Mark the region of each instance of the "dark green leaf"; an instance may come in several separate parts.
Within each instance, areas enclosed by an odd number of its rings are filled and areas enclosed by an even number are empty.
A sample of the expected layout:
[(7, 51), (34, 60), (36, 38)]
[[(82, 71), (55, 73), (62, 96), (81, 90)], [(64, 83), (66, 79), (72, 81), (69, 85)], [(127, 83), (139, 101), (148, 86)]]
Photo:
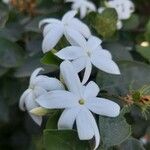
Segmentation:
[(125, 61), (122, 61), (118, 62), (120, 70), (121, 70), (121, 75), (113, 75), (105, 73), (101, 71), (100, 70), (97, 76), (97, 82), (100, 87), (104, 90), (108, 91), (110, 94), (123, 95), (129, 93), (129, 89), (131, 88), (135, 90), (140, 88), (146, 85), (150, 84), (150, 67), (147, 65), (139, 62)]
[(4, 67), (9, 68), (18, 67), (23, 61), (23, 51), (21, 47), (15, 43), (12, 42), (6, 39), (0, 38), (0, 65)]
[(0, 66), (0, 76), (3, 76), (8, 70), (8, 69)]
[(132, 138), (131, 138), (127, 140), (121, 145), (121, 150), (145, 150), (145, 149), (142, 145), (139, 140)]
[(123, 21), (123, 30), (132, 30), (136, 29), (139, 25), (140, 22), (139, 17), (138, 15), (134, 14), (128, 19)]
[(106, 148), (108, 148), (112, 146), (121, 144), (121, 143), (129, 137), (131, 133), (131, 129), (129, 125), (127, 123), (124, 117), (123, 118), (123, 114), (124, 113), (120, 114), (121, 115), (115, 118), (101, 117), (99, 117), (99, 121), (100, 133), (103, 145)]
[(146, 59), (150, 62), (150, 46), (146, 47), (140, 46), (136, 46), (136, 49), (138, 53), (139, 53)]
[(133, 60), (133, 59), (128, 49), (128, 46), (122, 44), (118, 41), (116, 42), (108, 42), (104, 43), (104, 48), (110, 51), (112, 55), (114, 60), (116, 61), (127, 60)]
[(34, 55), (36, 56), (29, 57), (25, 60), (24, 64), (15, 70), (14, 76), (19, 78), (22, 77), (29, 77), (35, 69), (39, 67), (43, 67), (44, 68), (44, 72), (41, 73), (46, 73), (53, 72), (57, 70), (57, 67), (53, 65), (46, 66), (41, 64), (40, 61), (40, 59), (42, 55)]
[(60, 112), (54, 112), (49, 118), (46, 124), (46, 129), (57, 129), (57, 125), (60, 115), (61, 115)]
[(77, 132), (73, 130), (59, 130), (61, 131), (55, 130), (45, 130), (44, 133), (44, 142), (45, 150), (90, 150), (89, 145), (87, 141), (80, 141), (78, 137)]
[(41, 64), (42, 63), (46, 65), (54, 65), (59, 66), (61, 61), (59, 60), (61, 59), (57, 59), (59, 58), (55, 56), (52, 52), (49, 52), (45, 54), (41, 60)]

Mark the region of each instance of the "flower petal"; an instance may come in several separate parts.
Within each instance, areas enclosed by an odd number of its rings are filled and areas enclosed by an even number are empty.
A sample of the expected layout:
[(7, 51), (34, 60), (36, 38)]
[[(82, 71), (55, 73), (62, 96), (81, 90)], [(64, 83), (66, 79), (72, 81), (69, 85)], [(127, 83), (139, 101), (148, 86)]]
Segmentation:
[(44, 88), (37, 86), (36, 86), (33, 91), (33, 92), (35, 96), (35, 98), (36, 98), (42, 95), (47, 93), (47, 92)]
[(78, 99), (75, 95), (70, 92), (66, 91), (53, 91), (51, 92), (47, 92), (49, 93), (39, 96), (36, 100), (36, 102), (41, 106), (48, 109), (55, 109), (70, 108), (78, 105)]
[(66, 85), (69, 90), (70, 91), (74, 93), (76, 95), (81, 98), (83, 94), (82, 92), (83, 88), (77, 73), (74, 68), (72, 64), (70, 63), (72, 62), (66, 61), (65, 61), (61, 63), (60, 68), (63, 79)]
[(98, 86), (95, 82), (91, 81), (85, 86), (84, 95), (85, 100), (87, 98), (92, 98), (97, 96), (100, 90)]
[(36, 116), (37, 115), (32, 115), (30, 112), (29, 114), (34, 121), (40, 126), (41, 126), (42, 122), (42, 117)]
[(80, 9), (80, 17), (83, 18), (86, 16), (87, 10), (86, 6), (84, 4)]
[(19, 108), (23, 111), (25, 111), (25, 104), (26, 98), (31, 91), (33, 91), (31, 89), (27, 89), (22, 95), (19, 102)]
[(77, 18), (73, 18), (69, 24), (69, 26), (77, 31), (82, 34), (85, 38), (89, 38), (91, 36), (91, 32), (88, 26), (82, 22), (78, 19)]
[(102, 58), (100, 57), (105, 58), (112, 59), (112, 57), (111, 53), (107, 50), (104, 49), (100, 46), (98, 46), (93, 52), (92, 54), (94, 55), (98, 55), (99, 58)]
[(52, 23), (58, 24), (62, 22), (61, 21), (57, 19), (53, 18), (48, 18), (46, 19), (42, 19), (44, 20), (40, 21), (39, 26), (40, 29), (43, 25), (47, 24)]
[(52, 78), (42, 75), (38, 75), (40, 76), (37, 76), (34, 82), (34, 83), (35, 86), (39, 86), (48, 91), (57, 90), (63, 90), (64, 88), (63, 84), (57, 79), (56, 78)]
[(40, 71), (44, 71), (44, 69), (42, 68), (38, 68), (36, 69), (35, 69), (31, 75), (30, 80), (30, 85), (31, 87), (34, 83), (34, 79), (35, 80)]
[(86, 67), (86, 60), (88, 60), (84, 57), (80, 57), (80, 58), (73, 60), (72, 63), (77, 73), (78, 73)]
[(75, 10), (71, 10), (73, 11), (69, 11), (63, 16), (62, 21), (64, 23), (69, 23), (69, 20), (70, 22), (73, 17), (74, 19), (74, 17), (77, 13), (77, 11)]
[(72, 46), (81, 46), (82, 48), (86, 48), (86, 40), (82, 34), (75, 30), (71, 28), (67, 28), (65, 34), (65, 35), (67, 39), (70, 43)]
[(88, 61), (87, 59), (86, 66), (83, 79), (82, 82), (83, 86), (89, 79), (92, 71), (92, 65), (89, 59)]
[(98, 47), (102, 42), (98, 37), (92, 36), (88, 39), (87, 46), (91, 52), (97, 48), (98, 48)]
[(87, 2), (86, 3), (86, 7), (88, 8), (88, 12), (95, 11), (96, 11), (96, 6), (94, 5), (95, 4), (89, 1)]
[(86, 104), (89, 109), (93, 112), (97, 114), (106, 116), (111, 117), (117, 117), (119, 115), (120, 111), (120, 106), (116, 103), (107, 99), (101, 98), (90, 98), (88, 99)]
[(58, 122), (58, 129), (62, 129), (60, 130), (65, 129), (72, 129), (73, 127), (73, 125), (75, 121), (77, 115), (80, 110), (81, 109), (74, 107), (76, 108), (66, 109), (65, 109), (60, 117), (59, 121)]
[(25, 105), (26, 109), (28, 112), (33, 109), (39, 106), (37, 102), (36, 103), (35, 98), (36, 98), (33, 92), (30, 92), (26, 98)]
[(82, 108), (79, 113), (79, 115), (77, 115), (76, 122), (78, 134), (80, 140), (89, 140), (93, 138), (94, 134), (93, 128), (91, 124), (91, 120), (90, 120), (89, 116), (84, 109), (85, 108)]
[(64, 60), (73, 60), (78, 58), (82, 56), (84, 56), (84, 51), (82, 50), (83, 49), (77, 46), (69, 46), (65, 48), (64, 48), (57, 53), (55, 55)]
[[(58, 28), (59, 25), (55, 24), (51, 23), (53, 24), (49, 24), (44, 27), (43, 32), (43, 36), (45, 37), (48, 33), (52, 31), (53, 29)], [(61, 25), (60, 24), (60, 26), (61, 26)]]
[(97, 124), (95, 120), (95, 119), (92, 114), (89, 110), (85, 109), (85, 111), (89, 119), (94, 132), (95, 141), (95, 145), (94, 150), (96, 150), (98, 148), (100, 141), (100, 137), (99, 130), (97, 126)]
[(54, 48), (62, 36), (63, 34), (63, 28), (60, 26), (58, 27), (53, 28), (50, 32), (47, 33), (47, 34), (44, 38), (42, 45), (42, 49), (45, 54), (47, 52)]
[(117, 64), (112, 60), (108, 58), (102, 56), (101, 53), (94, 53), (93, 55), (92, 53), (91, 60), (91, 61), (93, 64), (94, 65), (101, 70), (102, 70), (108, 73), (113, 74), (119, 75), (120, 73), (120, 71)]

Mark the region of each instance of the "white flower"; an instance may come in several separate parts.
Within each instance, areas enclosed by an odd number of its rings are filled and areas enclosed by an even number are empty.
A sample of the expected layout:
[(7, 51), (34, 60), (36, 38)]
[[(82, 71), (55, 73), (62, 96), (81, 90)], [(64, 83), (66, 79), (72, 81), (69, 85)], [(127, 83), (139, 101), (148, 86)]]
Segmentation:
[(63, 89), (63, 86), (60, 81), (54, 78), (50, 78), (46, 76), (42, 75), (38, 75), (38, 73), (42, 70), (44, 70), (41, 68), (37, 68), (32, 74), (30, 79), (30, 83), (29, 87), (22, 95), (20, 99), (20, 101), (19, 105), (20, 109), (24, 111), (27, 110), (32, 118), (37, 124), (41, 125), (42, 121), (42, 117), (37, 116), (30, 113), (31, 110), (40, 106), (38, 104), (35, 100), (38, 96), (43, 94), (47, 92), (48, 91), (59, 89)]
[(43, 107), (49, 109), (65, 109), (62, 114), (58, 122), (58, 129), (72, 129), (75, 122), (76, 122), (77, 130), (80, 140), (89, 140), (95, 137), (96, 144), (95, 145), (95, 149), (99, 146), (100, 140), (99, 130), (98, 129), (97, 124), (91, 112), (101, 115), (112, 117), (114, 117), (118, 116), (120, 112), (120, 108), (118, 104), (109, 100), (102, 98), (95, 97), (97, 96), (99, 92), (99, 88), (95, 82), (90, 82), (85, 86), (82, 85), (78, 76), (72, 64), (68, 61), (64, 61), (61, 65), (60, 67), (62, 76), (67, 87), (69, 91), (58, 90), (50, 92), (37, 98), (36, 101)]
[(110, 0), (112, 1), (108, 1), (107, 5), (109, 6), (106, 6), (112, 8), (116, 9), (116, 10), (118, 14), (118, 18), (121, 20), (129, 19), (131, 15), (134, 11), (134, 5), (132, 1), (128, 0)]
[[(117, 27), (117, 29), (121, 29), (123, 26), (122, 22), (119, 18), (116, 25)], [(105, 9), (105, 7), (100, 7), (98, 10), (99, 13), (101, 14)]]
[(95, 4), (87, 0), (66, 0), (66, 2), (73, 2), (72, 7), (73, 10), (76, 10), (80, 12), (80, 17), (83, 18), (87, 15), (86, 14), (92, 11), (96, 11), (96, 6), (94, 5)]
[(42, 43), (42, 48), (44, 53), (49, 51), (56, 46), (56, 45), (64, 34), (68, 41), (70, 41), (70, 37), (72, 36), (70, 33), (71, 31), (76, 32), (79, 34), (83, 35), (85, 38), (89, 38), (91, 35), (91, 33), (87, 25), (86, 25), (78, 19), (73, 17), (75, 16), (77, 12), (75, 11), (69, 11), (63, 16), (62, 20), (60, 20), (52, 18), (42, 20), (39, 24), (40, 29), (43, 25), (45, 25), (43, 33), (44, 37), (43, 44)]
[(85, 84), (89, 78), (91, 74), (92, 68), (92, 64), (96, 67), (108, 73), (115, 74), (121, 74), (117, 65), (112, 59), (112, 57), (109, 51), (105, 50), (101, 47), (101, 40), (98, 38), (94, 36), (91, 36), (88, 41), (82, 36), (72, 32), (72, 36), (74, 43), (71, 44), (74, 46), (69, 46), (61, 50), (57, 53), (55, 55), (64, 60), (71, 60), (77, 72), (79, 72), (85, 68), (84, 78), (83, 79), (82, 83)]

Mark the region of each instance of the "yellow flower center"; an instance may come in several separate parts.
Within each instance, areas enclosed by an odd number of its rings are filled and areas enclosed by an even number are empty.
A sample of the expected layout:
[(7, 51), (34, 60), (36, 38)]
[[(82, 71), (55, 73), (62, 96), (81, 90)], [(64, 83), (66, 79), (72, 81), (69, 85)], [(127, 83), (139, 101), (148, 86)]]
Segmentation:
[(85, 103), (85, 100), (81, 99), (80, 101), (79, 99), (79, 104), (82, 105), (86, 104)]

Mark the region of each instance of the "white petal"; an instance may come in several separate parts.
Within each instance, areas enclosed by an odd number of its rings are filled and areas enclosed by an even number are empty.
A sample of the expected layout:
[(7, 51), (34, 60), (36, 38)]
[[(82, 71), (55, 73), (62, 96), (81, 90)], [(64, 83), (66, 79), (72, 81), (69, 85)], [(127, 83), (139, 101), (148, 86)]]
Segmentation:
[(98, 48), (98, 47), (102, 42), (98, 37), (92, 36), (88, 39), (87, 46), (91, 52), (97, 48)]
[(84, 51), (82, 50), (83, 49), (77, 46), (69, 46), (65, 48), (64, 48), (57, 53), (55, 55), (64, 60), (73, 60), (78, 58), (82, 56), (84, 56)]
[(83, 78), (82, 82), (83, 86), (89, 79), (92, 71), (92, 65), (89, 59), (88, 61), (87, 59), (86, 66)]
[(33, 91), (34, 94), (36, 98), (42, 95), (47, 93), (47, 92), (44, 88), (37, 86), (36, 86)]
[(101, 70), (102, 70), (108, 73), (113, 74), (119, 75), (120, 73), (120, 71), (117, 64), (112, 60), (104, 57), (100, 54), (98, 53), (96, 54), (95, 52), (91, 57), (91, 61), (93, 64), (94, 65)]
[(83, 107), (77, 116), (76, 121), (76, 122), (78, 134), (80, 140), (89, 140), (93, 138), (94, 134), (93, 128), (91, 124), (91, 121), (88, 115), (84, 109)]
[(78, 105), (78, 99), (75, 95), (70, 92), (66, 91), (53, 91), (51, 92), (47, 92), (49, 93), (39, 96), (36, 100), (36, 102), (41, 106), (48, 109), (55, 109), (70, 108)]
[(29, 113), (29, 114), (34, 121), (40, 126), (41, 126), (42, 122), (42, 117), (41, 117), (34, 115), (33, 115)]
[(82, 89), (83, 91), (82, 85), (78, 76), (78, 75), (73, 66), (71, 63), (72, 62), (66, 61), (64, 61), (60, 66), (61, 73), (63, 78), (66, 85), (69, 90), (70, 91), (72, 92), (79, 97), (82, 97), (83, 94), (82, 91), (83, 93)]
[(43, 36), (45, 37), (48, 33), (52, 31), (53, 29), (58, 28), (58, 25), (56, 24), (49, 24), (45, 26), (43, 30)]
[(19, 108), (23, 111), (25, 111), (25, 104), (26, 98), (31, 91), (33, 91), (31, 89), (27, 89), (22, 95), (19, 102)]
[(63, 85), (58, 79), (54, 78), (52, 78), (42, 75), (38, 75), (40, 76), (37, 76), (34, 82), (34, 83), (35, 86), (39, 86), (48, 91), (57, 90), (61, 90), (62, 89), (63, 91), (64, 87)]
[(97, 96), (100, 90), (98, 86), (95, 82), (91, 81), (85, 86), (84, 95), (85, 99), (88, 98), (92, 97), (90, 98), (92, 98)]
[(63, 15), (62, 22), (67, 23), (70, 21), (71, 21), (71, 20), (77, 13), (77, 11), (73, 10), (72, 11), (68, 11), (64, 16)]
[(83, 5), (80, 9), (80, 17), (83, 18), (86, 16), (87, 10), (86, 6)]
[(26, 109), (28, 112), (33, 109), (39, 106), (38, 103), (36, 103), (35, 99), (36, 97), (33, 92), (30, 92), (26, 98), (25, 105)]
[(78, 19), (77, 18), (73, 18), (69, 24), (69, 26), (77, 31), (82, 34), (85, 38), (89, 38), (91, 36), (91, 32), (88, 26), (82, 22)]
[(112, 101), (102, 98), (90, 98), (88, 99), (86, 104), (89, 109), (93, 112), (100, 115), (112, 117), (117, 117), (119, 115), (120, 111), (120, 106), (116, 103)]
[(57, 19), (53, 18), (50, 18), (46, 19), (42, 19), (44, 20), (40, 21), (39, 26), (40, 29), (43, 25), (47, 24), (52, 23), (58, 24), (62, 22), (61, 21)]
[(93, 116), (91, 112), (86, 109), (85, 111), (89, 119), (94, 132), (95, 140), (95, 145), (94, 150), (96, 150), (98, 148), (100, 141), (100, 136), (98, 127), (94, 117)]
[(49, 32), (48, 32), (44, 38), (42, 45), (42, 49), (45, 54), (47, 52), (54, 48), (59, 41), (60, 39), (63, 35), (63, 29), (60, 25), (58, 28), (58, 26), (54, 28)]
[(68, 41), (69, 41), (72, 46), (81, 46), (83, 48), (87, 47), (86, 46), (86, 40), (82, 34), (75, 30), (71, 28), (67, 28), (65, 34), (66, 37)]
[(98, 55), (99, 58), (105, 58), (112, 59), (112, 57), (111, 53), (107, 50), (104, 49), (100, 46), (98, 46), (98, 48), (94, 50), (92, 54), (94, 55)]
[(73, 125), (75, 121), (77, 115), (80, 110), (81, 109), (74, 107), (76, 108), (66, 109), (65, 109), (60, 117), (59, 121), (58, 122), (58, 129), (72, 129), (73, 127)]
[(83, 70), (86, 66), (87, 59), (84, 57), (80, 57), (80, 58), (73, 60), (72, 63), (77, 73), (78, 73)]
[(94, 5), (95, 4), (89, 1), (87, 1), (86, 6), (88, 8), (88, 12), (95, 11), (96, 11), (96, 6)]
[(44, 69), (42, 68), (39, 68), (35, 69), (35, 70), (32, 74), (30, 78), (30, 86), (33, 86), (34, 82), (34, 81), (39, 73), (40, 71), (44, 71)]

